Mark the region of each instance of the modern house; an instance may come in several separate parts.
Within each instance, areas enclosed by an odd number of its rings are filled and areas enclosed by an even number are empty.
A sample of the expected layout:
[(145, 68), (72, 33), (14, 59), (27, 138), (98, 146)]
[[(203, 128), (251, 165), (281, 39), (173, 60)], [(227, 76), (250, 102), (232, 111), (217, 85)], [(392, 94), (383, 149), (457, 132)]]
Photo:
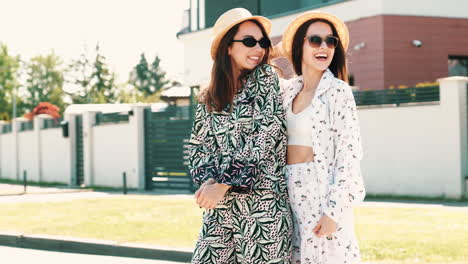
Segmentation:
[(166, 102), (170, 105), (177, 106), (189, 106), (190, 104), (191, 91), (190, 87), (177, 85), (164, 90), (161, 94), (161, 99)]
[[(468, 76), (468, 1), (463, 0), (330, 0), (190, 0), (190, 8), (186, 13), (186, 25), (178, 34), (178, 38), (185, 44), (185, 84), (190, 85), (205, 85), (209, 80), (212, 62), (209, 51), (212, 38), (211, 29), (219, 15), (233, 7), (244, 7), (256, 15), (262, 15), (271, 19), (273, 24), (271, 36), (273, 43), (279, 42), (284, 31), (290, 22), (301, 13), (312, 10), (318, 10), (333, 13), (345, 21), (350, 30), (349, 63), (349, 73), (353, 78), (352, 85), (358, 86), (362, 90), (380, 90), (399, 85), (413, 86), (421, 82), (433, 82), (438, 78), (457, 75)], [(288, 62), (284, 59), (276, 63), (284, 69), (287, 77), (291, 76), (292, 72)]]

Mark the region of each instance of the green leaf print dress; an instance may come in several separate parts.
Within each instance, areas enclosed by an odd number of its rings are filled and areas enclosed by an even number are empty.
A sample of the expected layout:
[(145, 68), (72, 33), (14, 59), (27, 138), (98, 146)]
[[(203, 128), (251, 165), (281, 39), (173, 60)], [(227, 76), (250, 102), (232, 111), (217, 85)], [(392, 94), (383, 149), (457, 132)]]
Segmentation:
[(199, 186), (212, 177), (218, 182), (232, 186), (221, 202), (213, 209), (204, 210), (203, 223), (191, 263), (290, 263), (291, 255), (292, 220), (285, 178), (286, 130), (285, 115), (279, 90), (278, 77), (270, 65), (259, 65), (248, 77), (242, 89), (235, 95), (231, 112), (229, 104), (223, 112), (209, 112), (205, 104), (198, 104), (190, 142), (189, 170), (194, 181)]

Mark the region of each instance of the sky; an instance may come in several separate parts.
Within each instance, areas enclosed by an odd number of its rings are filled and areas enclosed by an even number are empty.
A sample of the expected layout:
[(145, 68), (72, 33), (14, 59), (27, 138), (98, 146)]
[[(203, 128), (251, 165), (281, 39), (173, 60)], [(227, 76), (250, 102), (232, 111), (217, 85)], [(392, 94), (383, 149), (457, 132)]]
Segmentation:
[(39, 0), (0, 0), (0, 42), (7, 45), (12, 55), (19, 55), (23, 60), (27, 60), (35, 56), (48, 54), (52, 51), (61, 56), (67, 64), (73, 59), (78, 59), (85, 49), (91, 54), (98, 42), (102, 53), (110, 66), (118, 75), (118, 82), (127, 82), (129, 72), (139, 62), (140, 54), (144, 52), (150, 64), (157, 54), (161, 59), (162, 67), (167, 74), (169, 78), (183, 80), (183, 44), (176, 38), (176, 34), (182, 27), (184, 9), (189, 7), (189, 0)]

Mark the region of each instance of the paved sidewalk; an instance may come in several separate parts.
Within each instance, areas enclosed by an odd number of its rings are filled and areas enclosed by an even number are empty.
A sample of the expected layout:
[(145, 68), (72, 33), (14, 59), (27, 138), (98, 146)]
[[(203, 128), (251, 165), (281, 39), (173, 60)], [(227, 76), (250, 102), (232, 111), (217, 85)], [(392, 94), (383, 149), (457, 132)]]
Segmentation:
[[(83, 199), (108, 198), (122, 196), (122, 191), (94, 191), (91, 189), (80, 189), (64, 188), (50, 187), (28, 186), (27, 193), (22, 195), (23, 188), (21, 185), (5, 184), (0, 184), (0, 203), (33, 202), (56, 202)], [(371, 199), (366, 201), (360, 206), (367, 207), (386, 207), (409, 208), (446, 208), (453, 209), (468, 210), (468, 202), (425, 201), (407, 200)], [(194, 194), (188, 191), (172, 190), (155, 190), (153, 191), (129, 191), (127, 195), (153, 195), (158, 196), (162, 199), (166, 198), (171, 200), (178, 199), (193, 199)], [(10, 193), (7, 195), (4, 193)]]
[(382, 207), (405, 208), (440, 208), (449, 209), (464, 210), (468, 210), (468, 202), (456, 202), (434, 201), (425, 201), (403, 200), (366, 200), (360, 207)]
[(36, 263), (59, 264), (81, 264), (85, 263), (96, 264), (166, 264), (182, 264), (187, 262), (173, 262), (149, 259), (120, 257), (112, 256), (106, 256), (90, 254), (82, 254), (59, 252), (11, 247), (0, 246), (0, 254), (2, 257), (2, 263), (27, 264)]
[(55, 236), (45, 235), (26, 235), (19, 233), (9, 232), (11, 233), (0, 233), (0, 245), (12, 247), (54, 251), (61, 252), (114, 256), (133, 258), (155, 259), (160, 260), (180, 262), (190, 262), (192, 251), (191, 249), (177, 248), (159, 247), (148, 245), (129, 243), (119, 244), (112, 241), (108, 241)]
[(92, 189), (70, 188), (66, 186), (47, 187), (43, 186), (27, 185), (26, 188), (26, 194), (25, 191), (24, 185), (20, 184), (16, 184), (0, 183), (0, 196), (16, 195), (29, 194), (38, 194), (49, 193), (47, 194), (55, 193), (59, 193), (82, 192), (87, 192), (92, 191)]
[[(58, 202), (84, 199), (107, 198), (121, 196), (123, 195), (122, 191), (94, 191), (90, 188), (86, 189), (59, 187), (28, 186), (26, 193), (23, 193), (23, 186), (15, 184), (4, 184), (0, 183), (0, 203), (35, 202)], [(193, 194), (187, 191), (167, 190), (143, 191), (139, 191), (129, 190), (128, 195), (138, 194), (139, 195), (155, 195), (172, 199), (193, 199)]]

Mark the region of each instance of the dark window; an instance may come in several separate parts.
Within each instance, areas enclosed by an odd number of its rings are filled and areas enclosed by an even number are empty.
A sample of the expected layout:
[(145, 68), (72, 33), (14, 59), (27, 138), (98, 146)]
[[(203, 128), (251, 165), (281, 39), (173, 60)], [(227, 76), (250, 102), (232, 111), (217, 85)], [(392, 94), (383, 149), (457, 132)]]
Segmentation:
[(449, 76), (468, 76), (468, 56), (449, 56), (448, 63), (448, 68)]
[(260, 14), (267, 17), (292, 11), (319, 7), (331, 2), (338, 2), (334, 0), (291, 0), (287, 1), (283, 0), (260, 0), (260, 4), (259, 8), (260, 10)]
[(254, 16), (259, 14), (258, 10), (259, 0), (205, 0), (205, 27), (208, 28), (213, 26), (220, 15), (229, 10), (233, 8), (241, 7), (246, 9), (250, 11)]
[(315, 8), (329, 4), (345, 1), (346, 0), (205, 0), (205, 27), (207, 28), (212, 27), (220, 15), (230, 9), (237, 7), (242, 7), (247, 9), (254, 15), (260, 15), (268, 17), (297, 10), (305, 10), (309, 8)]

